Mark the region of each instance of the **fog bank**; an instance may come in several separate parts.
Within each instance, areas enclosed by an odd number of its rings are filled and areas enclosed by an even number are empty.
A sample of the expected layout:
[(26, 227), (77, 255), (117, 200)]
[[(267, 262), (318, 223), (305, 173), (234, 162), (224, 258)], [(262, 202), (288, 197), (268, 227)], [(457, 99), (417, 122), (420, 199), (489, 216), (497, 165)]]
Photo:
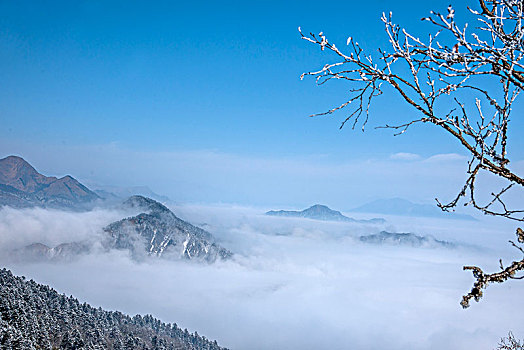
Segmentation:
[[(69, 263), (44, 263), (36, 264), (4, 262), (15, 274), (21, 274), (97, 306), (129, 313), (150, 314), (206, 336), (232, 349), (407, 349), (451, 349), (494, 348), (500, 338), (512, 329), (517, 337), (524, 315), (513, 311), (522, 305), (523, 283), (515, 281), (489, 287), (483, 300), (462, 311), (459, 303), (461, 295), (470, 290), (473, 280), (470, 274), (461, 270), (464, 264), (476, 263), (490, 270), (497, 270), (498, 258), (517, 256), (517, 252), (490, 243), (513, 233), (506, 227), (493, 239), (489, 234), (494, 228), (484, 222), (461, 222), (452, 220), (389, 218), (385, 226), (267, 217), (260, 208), (180, 206), (173, 208), (177, 215), (212, 232), (222, 245), (236, 253), (234, 260), (209, 265), (152, 258), (136, 264), (125, 251), (96, 252)], [(45, 238), (49, 242), (57, 242), (66, 237), (89, 237), (100, 233), (98, 228), (118, 214), (100, 211), (88, 213), (63, 213), (38, 210), (23, 212), (31, 219), (17, 230), (17, 213), (1, 209), (3, 242), (17, 241), (8, 233), (26, 231), (35, 238)], [(460, 243), (475, 236), (475, 247), (459, 246), (455, 250), (362, 244), (357, 239), (360, 235), (384, 230), (425, 234)]]

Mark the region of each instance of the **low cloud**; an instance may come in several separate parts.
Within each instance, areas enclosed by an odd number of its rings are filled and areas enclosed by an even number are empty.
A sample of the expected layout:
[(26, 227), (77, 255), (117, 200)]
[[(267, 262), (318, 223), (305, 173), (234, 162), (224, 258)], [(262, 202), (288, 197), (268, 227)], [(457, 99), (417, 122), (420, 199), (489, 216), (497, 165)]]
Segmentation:
[(36, 242), (45, 244), (52, 247), (62, 243), (66, 243), (78, 241), (91, 240), (100, 236), (103, 228), (108, 224), (123, 217), (124, 211), (98, 209), (88, 212), (70, 212), (37, 208), (24, 209), (18, 210), (6, 206), (0, 208), (0, 250), (6, 250), (19, 248)]
[(391, 154), (390, 159), (394, 160), (411, 161), (418, 160), (422, 157), (420, 155), (412, 153), (401, 152), (399, 153)]
[[(460, 296), (471, 287), (472, 277), (461, 270), (464, 263), (477, 263), (490, 270), (497, 270), (498, 257), (509, 258), (514, 253), (504, 245), (493, 244), (512, 232), (511, 228), (485, 222), (465, 223), (416, 218), (411, 219), (390, 217), (385, 225), (327, 222), (303, 219), (269, 217), (262, 214), (267, 208), (251, 208), (220, 206), (177, 206), (172, 209), (179, 216), (212, 232), (222, 244), (236, 253), (234, 260), (209, 265), (152, 258), (140, 263), (133, 262), (125, 251), (96, 252), (69, 263), (4, 263), (12, 270), (97, 306), (129, 313), (150, 313), (164, 321), (177, 323), (233, 349), (444, 349), (493, 348), (501, 336), (524, 322), (524, 316), (513, 311), (522, 305), (521, 297), (524, 286), (516, 282), (489, 288), (484, 299), (464, 312), (459, 305)], [(101, 227), (118, 216), (116, 212), (66, 213), (41, 210), (4, 210), (0, 211), (3, 242), (18, 242), (43, 238), (50, 242), (99, 234)], [(383, 229), (433, 235), (438, 239), (475, 242), (485, 249), (422, 249), (361, 244), (356, 238), (363, 234), (376, 233)], [(25, 231), (32, 232), (21, 239), (15, 238)]]
[(430, 163), (457, 162), (461, 162), (469, 160), (466, 156), (454, 153), (447, 153), (445, 154), (438, 154), (431, 156), (426, 159), (425, 160), (426, 163)]

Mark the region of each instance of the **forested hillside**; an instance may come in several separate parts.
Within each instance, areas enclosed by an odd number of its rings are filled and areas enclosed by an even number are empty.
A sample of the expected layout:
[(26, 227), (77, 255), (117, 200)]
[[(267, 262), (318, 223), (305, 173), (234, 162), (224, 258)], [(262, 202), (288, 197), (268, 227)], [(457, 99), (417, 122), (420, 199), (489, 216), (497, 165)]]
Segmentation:
[(166, 324), (148, 315), (130, 317), (119, 312), (107, 311), (80, 302), (72, 296), (68, 297), (60, 294), (48, 286), (36, 283), (32, 280), (26, 281), (24, 277), (14, 276), (8, 269), (1, 269), (0, 274), (0, 349), (136, 349), (219, 350), (223, 348), (201, 336), (181, 329), (175, 324)]

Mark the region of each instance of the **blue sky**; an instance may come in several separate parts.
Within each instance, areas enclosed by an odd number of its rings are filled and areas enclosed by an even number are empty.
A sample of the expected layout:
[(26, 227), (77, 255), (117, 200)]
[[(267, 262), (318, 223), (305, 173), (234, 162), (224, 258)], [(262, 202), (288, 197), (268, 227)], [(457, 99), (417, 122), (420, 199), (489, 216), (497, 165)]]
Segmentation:
[[(406, 152), (419, 154), (422, 160), (437, 154), (461, 153), (460, 147), (446, 135), (431, 127), (417, 127), (401, 137), (393, 137), (391, 131), (375, 130), (373, 126), (417, 115), (414, 111), (391, 96), (382, 97), (373, 107), (371, 125), (365, 133), (338, 128), (343, 116), (308, 118), (309, 114), (322, 111), (344, 100), (348, 87), (343, 85), (316, 86), (312, 80), (299, 81), (302, 72), (319, 68), (331, 58), (300, 38), (296, 27), (315, 32), (324, 31), (333, 41), (343, 43), (349, 34), (370, 49), (387, 45), (380, 18), (382, 11), (392, 11), (397, 22), (422, 34), (431, 27), (419, 19), (433, 9), (445, 10), (449, 2), (433, 1), (429, 4), (419, 1), (376, 1), (363, 2), (274, 1), (252, 2), (61, 2), (21, 4), (13, 1), (0, 2), (0, 75), (4, 88), (0, 90), (0, 155), (19, 154), (50, 174), (71, 173), (85, 181), (145, 185), (175, 197), (184, 192), (183, 200), (216, 201), (226, 197), (228, 201), (268, 203), (263, 188), (267, 186), (289, 186), (301, 181), (316, 193), (333, 193), (325, 196), (327, 201), (342, 202), (334, 187), (321, 186), (295, 174), (260, 183), (248, 196), (232, 195), (231, 185), (252, 174), (229, 170), (223, 183), (217, 184), (213, 173), (218, 169), (198, 167), (201, 155), (214, 154), (219, 165), (222, 157), (272, 162), (288, 162), (289, 166), (306, 160), (311, 170), (319, 160), (333, 165), (391, 161), (393, 153)], [(134, 175), (132, 160), (145, 155), (158, 160), (147, 165), (151, 172), (164, 173), (163, 178)], [(166, 166), (165, 154), (198, 154), (193, 164), (180, 167)], [(522, 159), (522, 140), (514, 139), (515, 157)], [(454, 1), (458, 16), (465, 11), (465, 2)], [(287, 194), (287, 199), (303, 194), (303, 186)], [(199, 185), (178, 176), (190, 172)], [(211, 195), (200, 187), (212, 187), (217, 194)], [(381, 195), (376, 191), (367, 198)], [(118, 167), (127, 169), (122, 175)], [(285, 203), (286, 197), (275, 201)]]

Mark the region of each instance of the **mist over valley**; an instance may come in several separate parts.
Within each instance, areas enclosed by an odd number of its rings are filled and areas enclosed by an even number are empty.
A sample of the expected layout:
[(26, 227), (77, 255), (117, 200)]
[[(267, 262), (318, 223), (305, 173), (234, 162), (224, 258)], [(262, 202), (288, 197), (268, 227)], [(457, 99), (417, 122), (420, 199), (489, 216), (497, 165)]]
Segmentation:
[[(453, 340), (454, 348), (467, 348), (473, 343), (481, 344), (497, 336), (513, 323), (522, 321), (518, 314), (507, 315), (518, 293), (502, 298), (509, 288), (521, 288), (517, 285), (494, 289), (488, 298), (504, 299), (495, 306), (487, 303), (466, 313), (457, 307), (459, 298), (470, 283), (470, 277), (460, 270), (465, 260), (489, 262), (494, 250), (499, 254), (511, 254), (505, 246), (492, 246), (488, 233), (501, 228), (471, 221), (386, 215), (379, 221), (371, 214), (353, 212), (351, 221), (338, 211), (333, 220), (321, 216), (321, 220), (295, 215), (265, 215), (269, 208), (220, 205), (163, 204), (143, 196), (133, 196), (116, 203), (100, 201), (91, 209), (67, 210), (38, 206), (20, 209), (4, 205), (0, 210), (1, 263), (18, 275), (23, 275), (93, 305), (130, 314), (151, 314), (165, 322), (172, 322), (210, 338), (231, 349), (322, 348), (345, 349), (349, 341), (355, 348), (443, 348)], [(499, 325), (488, 333), (481, 326), (494, 315), (500, 315)], [(487, 236), (485, 242), (475, 246), (466, 243), (471, 234)], [(260, 332), (271, 336), (258, 339)], [(324, 212), (332, 213), (332, 209), (321, 207)]]

